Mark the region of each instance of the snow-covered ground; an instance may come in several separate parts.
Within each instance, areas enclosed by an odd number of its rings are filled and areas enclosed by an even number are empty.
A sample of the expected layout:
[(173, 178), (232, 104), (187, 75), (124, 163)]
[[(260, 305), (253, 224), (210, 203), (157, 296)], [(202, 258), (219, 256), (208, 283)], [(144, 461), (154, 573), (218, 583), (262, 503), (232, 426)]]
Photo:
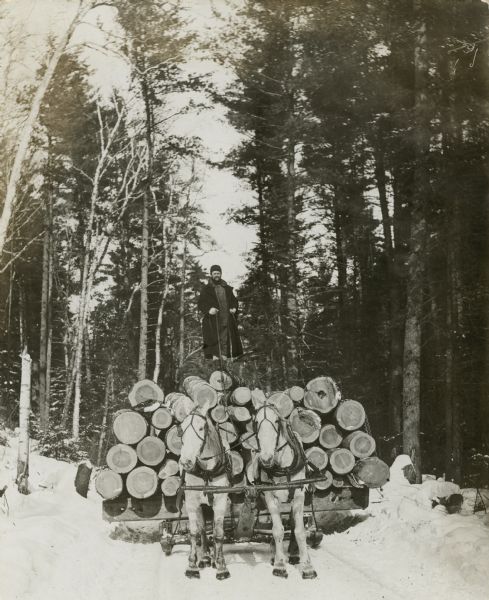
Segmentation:
[(0, 488), (7, 484), (6, 501), (0, 498), (0, 600), (152, 600), (189, 598), (242, 599), (253, 597), (285, 600), (307, 594), (308, 599), (389, 600), (409, 599), (424, 600), (487, 600), (489, 596), (489, 514), (472, 514), (474, 490), (464, 490), (465, 503), (461, 514), (451, 515), (430, 508), (428, 484), (413, 487), (400, 477), (386, 485), (382, 494), (372, 491), (370, 507), (353, 515), (330, 514), (331, 530), (342, 531), (326, 535), (319, 549), (309, 551), (319, 579), (303, 581), (297, 568), (289, 566), (289, 577), (286, 581), (272, 576), (268, 545), (256, 544), (226, 546), (226, 558), (232, 578), (218, 583), (212, 569), (203, 570), (200, 580), (187, 580), (184, 575), (188, 548), (179, 545), (169, 558), (163, 555), (153, 526), (131, 530), (126, 526), (107, 523), (102, 518), (101, 501), (92, 490), (87, 500), (76, 494), (74, 487), (75, 466), (32, 454), (30, 480), (32, 491), (28, 496), (19, 495), (14, 484), (16, 457), (16, 439), (10, 437), (8, 447), (0, 446)]

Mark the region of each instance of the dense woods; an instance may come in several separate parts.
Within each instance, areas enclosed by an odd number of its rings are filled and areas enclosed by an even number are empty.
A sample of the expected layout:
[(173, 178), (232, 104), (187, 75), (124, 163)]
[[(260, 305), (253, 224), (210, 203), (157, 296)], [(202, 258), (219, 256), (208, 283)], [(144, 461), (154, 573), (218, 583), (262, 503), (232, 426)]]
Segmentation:
[[(429, 468), (461, 483), (479, 475), (489, 448), (489, 248), (488, 244), (489, 62), (489, 6), (480, 0), (244, 1), (214, 17), (221, 25), (220, 34), (204, 39), (193, 32), (184, 9), (156, 0), (112, 0), (104, 28), (113, 32), (105, 47), (124, 63), (128, 81), (108, 94), (98, 86), (80, 45), (69, 44), (78, 20), (96, 5), (83, 0), (76, 17), (57, 40), (49, 40), (34, 80), (17, 85), (15, 97), (10, 92), (22, 43), (2, 27), (2, 84), (0, 174), (3, 240), (0, 259), (0, 420), (10, 428), (19, 424), (20, 354), (25, 348), (32, 357), (32, 428), (47, 453), (73, 459), (87, 452), (95, 462), (108, 420), (123, 404), (135, 380), (151, 378), (167, 391), (176, 390), (187, 361), (198, 360), (201, 343), (197, 296), (203, 281), (202, 242), (208, 237), (199, 192), (206, 149), (198, 138), (172, 134), (171, 123), (191, 109), (194, 95), (226, 107), (228, 124), (242, 134), (240, 142), (215, 169), (229, 170), (252, 191), (249, 203), (232, 212), (229, 218), (256, 232), (256, 242), (246, 258), (248, 271), (237, 292), (246, 354), (242, 360), (255, 383), (270, 392), (303, 384), (319, 373), (335, 378), (344, 396), (358, 399), (366, 408), (381, 457), (388, 461), (401, 451), (410, 455), (419, 474)], [(233, 77), (226, 90), (204, 75), (191, 75), (187, 65), (196, 54), (217, 63)]]

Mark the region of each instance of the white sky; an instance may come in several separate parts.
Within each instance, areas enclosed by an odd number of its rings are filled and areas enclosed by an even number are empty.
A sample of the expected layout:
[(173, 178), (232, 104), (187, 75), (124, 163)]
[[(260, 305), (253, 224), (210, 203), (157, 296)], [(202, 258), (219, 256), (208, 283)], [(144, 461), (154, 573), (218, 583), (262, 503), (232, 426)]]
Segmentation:
[[(200, 203), (205, 213), (205, 221), (210, 227), (216, 245), (199, 259), (205, 269), (216, 262), (222, 265), (224, 278), (235, 286), (245, 273), (245, 256), (255, 240), (254, 232), (249, 228), (227, 222), (223, 213), (231, 208), (252, 201), (252, 192), (243, 183), (228, 172), (201, 165), (199, 171), (202, 175)], [(67, 24), (77, 4), (70, 0), (3, 0), (3, 5), (24, 34), (28, 35), (27, 46), (31, 53), (30, 60), (26, 61), (20, 69), (25, 69), (24, 78), (33, 77), (35, 72), (35, 59), (41, 56), (47, 36), (51, 33), (57, 33)], [(214, 161), (224, 156), (239, 140), (239, 135), (226, 121), (224, 108), (216, 106), (209, 110), (187, 115), (174, 124), (173, 132), (201, 137), (205, 150), (206, 156)], [(233, 1), (228, 0), (185, 0), (193, 27), (202, 35), (214, 34), (222, 24), (213, 16), (212, 6), (227, 14), (232, 8)], [(101, 52), (93, 50), (89, 52), (89, 61), (95, 72), (95, 81), (108, 90), (111, 86), (125, 88), (127, 72), (122, 62)], [(104, 39), (97, 27), (97, 20), (101, 21), (104, 28), (112, 28), (110, 8), (101, 8), (91, 14), (86, 24), (80, 26), (73, 39), (74, 44), (88, 41), (92, 44), (103, 44)], [(216, 63), (194, 56), (190, 65), (191, 70), (202, 73), (212, 72), (214, 81), (219, 84), (229, 81), (229, 76)]]

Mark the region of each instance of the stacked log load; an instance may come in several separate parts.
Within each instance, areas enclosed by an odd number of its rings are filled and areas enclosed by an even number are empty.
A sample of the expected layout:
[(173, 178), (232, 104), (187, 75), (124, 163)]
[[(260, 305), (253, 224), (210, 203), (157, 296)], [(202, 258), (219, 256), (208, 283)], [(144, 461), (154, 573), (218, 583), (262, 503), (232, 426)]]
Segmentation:
[(97, 492), (107, 501), (125, 495), (142, 500), (159, 494), (168, 500), (175, 499), (180, 483), (178, 460), (181, 448), (179, 425), (196, 406), (208, 406), (209, 414), (231, 451), (233, 482), (237, 486), (253, 479), (252, 459), (258, 449), (257, 441), (252, 426), (252, 416), (264, 400), (274, 405), (283, 418), (287, 420), (293, 432), (301, 439), (309, 467), (308, 477), (321, 477), (322, 481), (313, 484), (318, 491), (353, 485), (365, 485), (369, 487), (381, 487), (387, 480), (389, 471), (388, 466), (375, 455), (376, 444), (368, 429), (368, 422), (364, 408), (358, 401), (342, 398), (336, 383), (329, 377), (321, 376), (310, 381), (304, 388), (296, 386), (266, 395), (262, 390), (248, 388), (243, 382), (227, 373), (214, 371), (207, 380), (191, 374), (182, 381), (180, 390), (165, 395), (157, 385), (149, 380), (138, 381), (129, 394), (129, 407), (115, 413), (112, 424), (113, 443), (106, 455), (106, 467), (97, 474), (95, 483)]

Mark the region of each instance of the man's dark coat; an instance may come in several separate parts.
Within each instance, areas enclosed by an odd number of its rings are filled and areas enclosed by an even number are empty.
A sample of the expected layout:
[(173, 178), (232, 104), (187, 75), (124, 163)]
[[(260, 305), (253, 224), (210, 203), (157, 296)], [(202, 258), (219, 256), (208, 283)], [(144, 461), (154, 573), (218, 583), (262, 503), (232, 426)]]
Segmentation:
[[(210, 281), (202, 287), (198, 303), (198, 308), (203, 314), (202, 325), (204, 354), (206, 358), (211, 358), (214, 356), (219, 356), (219, 352), (217, 328), (219, 327), (219, 315), (209, 315), (209, 310), (212, 308), (220, 309), (214, 284)], [(234, 315), (230, 313), (228, 316), (228, 336), (229, 354), (233, 357), (237, 357), (243, 354), (242, 346), (237, 326), (237, 311)], [(238, 308), (238, 302), (232, 288), (225, 281), (221, 279), (220, 283), (223, 287), (225, 291), (228, 306), (228, 310), (234, 308)], [(226, 349), (221, 349), (224, 354)]]

